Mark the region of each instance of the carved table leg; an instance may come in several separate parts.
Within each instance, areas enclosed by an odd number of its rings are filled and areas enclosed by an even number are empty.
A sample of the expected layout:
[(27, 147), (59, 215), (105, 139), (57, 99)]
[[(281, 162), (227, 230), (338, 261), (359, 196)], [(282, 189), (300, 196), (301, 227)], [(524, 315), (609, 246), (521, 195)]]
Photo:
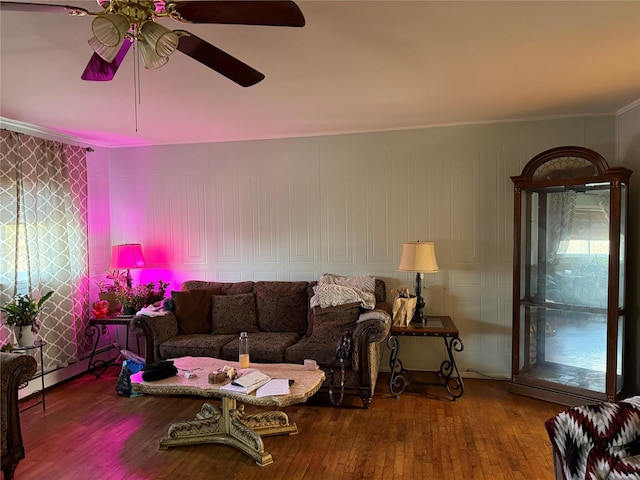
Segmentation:
[[(263, 413), (248, 415), (243, 415), (240, 419), (244, 425), (258, 433), (262, 436), (267, 436), (285, 434), (293, 435), (298, 433), (296, 424), (290, 424), (288, 416), (284, 412), (278, 411), (272, 411)], [(243, 412), (243, 405), (238, 409)]]
[(402, 361), (398, 358), (399, 350), (399, 342), (397, 336), (392, 335), (387, 338), (387, 345), (390, 350), (389, 367), (390, 365), (389, 391), (396, 399), (404, 391), (407, 381), (403, 374), (408, 372), (403, 366)]
[(101, 335), (101, 330), (99, 326), (89, 324), (85, 329), (85, 335), (90, 338), (96, 336), (95, 340), (93, 344), (92, 350), (88, 365), (88, 372), (97, 377), (98, 378), (105, 372), (108, 366), (108, 362), (98, 359), (94, 360), (95, 355), (97, 346), (99, 342)]
[(443, 361), (440, 367), (440, 374), (445, 378), (445, 387), (447, 391), (452, 397), (454, 401), (463, 395), (464, 391), (464, 384), (459, 372), (454, 356), (454, 350), (458, 352), (462, 351), (464, 347), (459, 338), (451, 338), (445, 337), (444, 339), (448, 355), (448, 360)]
[(260, 467), (273, 463), (271, 454), (265, 452), (261, 436), (284, 434), (296, 434), (298, 430), (296, 424), (290, 424), (288, 417), (284, 412), (275, 411), (250, 415), (244, 415), (244, 406), (236, 407), (235, 399), (222, 397), (222, 411), (208, 403), (204, 404), (194, 420), (174, 423), (168, 428), (168, 436), (161, 439), (160, 448), (165, 449), (176, 446), (210, 443), (220, 443), (235, 447), (254, 459)]

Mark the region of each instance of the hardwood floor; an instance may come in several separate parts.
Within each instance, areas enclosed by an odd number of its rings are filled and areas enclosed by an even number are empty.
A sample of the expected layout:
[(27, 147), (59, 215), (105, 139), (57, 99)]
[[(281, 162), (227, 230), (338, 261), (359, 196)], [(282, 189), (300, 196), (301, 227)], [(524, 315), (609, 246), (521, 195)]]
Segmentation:
[[(86, 374), (47, 391), (45, 413), (40, 406), (24, 411), (21, 417), (26, 456), (17, 467), (15, 480), (69, 479), (73, 480), (170, 479), (288, 479), (457, 479), (499, 480), (503, 479), (550, 480), (554, 478), (550, 443), (543, 425), (545, 420), (567, 407), (507, 393), (505, 382), (490, 380), (465, 380), (465, 395), (453, 403), (442, 387), (412, 385), (396, 400), (388, 394), (385, 376), (379, 379), (376, 395), (369, 411), (360, 408), (359, 399), (349, 398), (344, 407), (332, 407), (324, 397), (284, 409), (299, 430), (299, 435), (266, 437), (264, 449), (273, 455), (274, 463), (261, 469), (248, 457), (231, 447), (223, 445), (201, 445), (158, 450), (159, 439), (165, 435), (170, 424), (178, 420), (192, 420), (204, 402), (203, 398), (144, 396), (126, 399), (115, 392), (118, 369), (112, 368), (99, 379)], [(245, 409), (251, 413), (261, 409), (249, 405)]]

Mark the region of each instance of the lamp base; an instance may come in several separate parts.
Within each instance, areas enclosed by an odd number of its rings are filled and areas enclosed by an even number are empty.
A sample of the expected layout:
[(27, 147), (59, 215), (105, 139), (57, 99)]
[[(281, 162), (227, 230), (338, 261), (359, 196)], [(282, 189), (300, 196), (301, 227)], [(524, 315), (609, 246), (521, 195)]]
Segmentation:
[(420, 295), (417, 300), (416, 307), (412, 318), (410, 323), (419, 323), (425, 325), (427, 320), (423, 315), (423, 309), (425, 305), (423, 300)]
[(426, 319), (423, 315), (422, 309), (426, 306), (423, 298), (421, 295), (421, 274), (417, 272), (416, 277), (415, 291), (417, 299), (416, 305), (413, 316), (410, 323), (420, 323), (424, 326), (426, 323)]

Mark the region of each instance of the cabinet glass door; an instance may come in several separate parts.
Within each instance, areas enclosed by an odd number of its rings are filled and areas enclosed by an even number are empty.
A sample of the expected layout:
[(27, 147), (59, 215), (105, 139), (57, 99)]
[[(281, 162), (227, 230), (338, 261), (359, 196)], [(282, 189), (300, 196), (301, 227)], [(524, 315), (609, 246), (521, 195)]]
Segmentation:
[(606, 393), (608, 273), (609, 259), (609, 210), (610, 190), (608, 185), (591, 184), (582, 186), (579, 191), (554, 188), (523, 192), (522, 212), (523, 224), (531, 233), (522, 235), (522, 291), (520, 301), (520, 333), (521, 337), (520, 376), (528, 377), (530, 381), (542, 380), (601, 393)]

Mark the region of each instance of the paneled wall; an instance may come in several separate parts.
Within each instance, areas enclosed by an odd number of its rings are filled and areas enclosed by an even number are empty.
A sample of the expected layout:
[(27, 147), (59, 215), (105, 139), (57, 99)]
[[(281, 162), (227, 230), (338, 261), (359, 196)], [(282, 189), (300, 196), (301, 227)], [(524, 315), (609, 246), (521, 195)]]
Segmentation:
[(629, 391), (636, 394), (640, 391), (640, 352), (631, 345), (640, 345), (640, 255), (640, 205), (640, 99), (631, 105), (618, 115), (617, 119), (618, 157), (619, 163), (633, 171), (630, 181), (630, 189), (628, 243), (628, 248), (627, 303), (627, 325), (626, 336), (627, 350), (631, 353), (625, 368), (633, 370), (635, 374), (628, 385)]
[[(594, 148), (615, 164), (615, 117), (588, 117), (556, 120), (434, 128), (417, 130), (247, 142), (116, 149), (109, 151), (111, 243), (141, 242), (150, 267), (133, 273), (142, 280), (170, 280), (176, 289), (186, 279), (231, 281), (250, 280), (316, 280), (321, 273), (368, 274), (384, 278), (390, 290), (401, 285), (413, 286), (414, 274), (396, 272), (403, 241), (435, 241), (440, 273), (425, 275), (426, 313), (451, 315), (458, 327), (465, 347), (458, 357), (460, 370), (508, 378), (511, 358), (512, 184), (510, 176), (519, 174), (529, 158), (548, 148), (571, 144)], [(402, 338), (403, 362), (409, 369), (432, 369), (438, 366), (443, 354), (442, 342)]]

